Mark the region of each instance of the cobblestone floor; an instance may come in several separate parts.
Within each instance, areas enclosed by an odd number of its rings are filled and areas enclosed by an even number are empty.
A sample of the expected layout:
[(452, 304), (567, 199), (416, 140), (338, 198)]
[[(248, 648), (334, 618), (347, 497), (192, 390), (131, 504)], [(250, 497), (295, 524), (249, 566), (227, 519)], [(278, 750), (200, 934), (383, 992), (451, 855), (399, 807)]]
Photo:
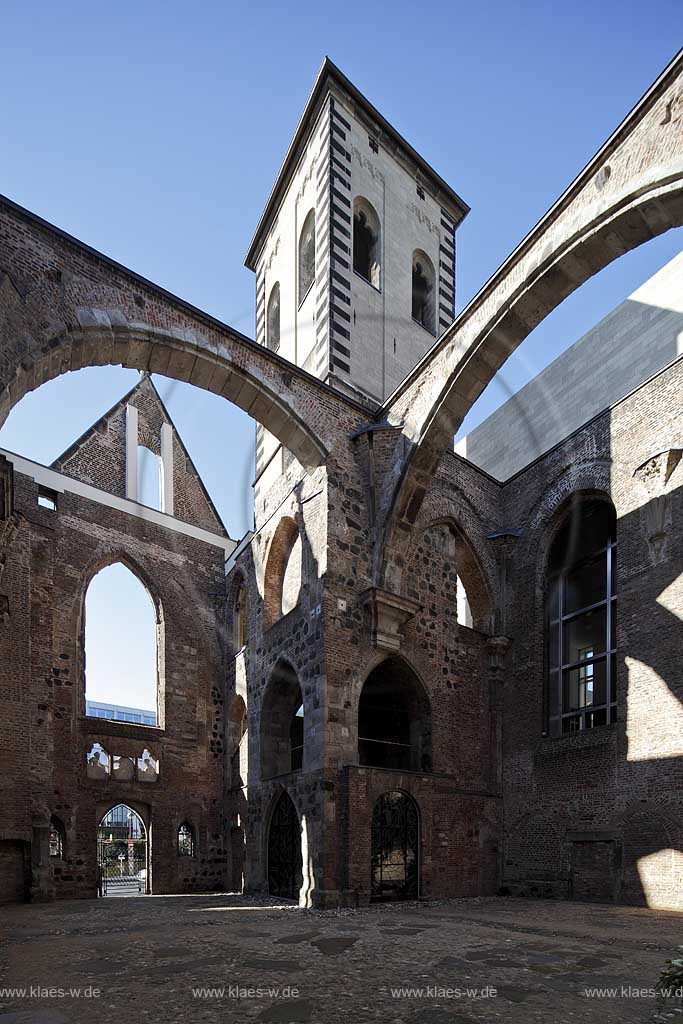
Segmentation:
[[(654, 999), (633, 992), (652, 988), (664, 961), (683, 940), (683, 915), (632, 908), (506, 899), (476, 899), (331, 912), (312, 912), (268, 901), (226, 894), (61, 902), (0, 908), (0, 986), (27, 987), (27, 994), (0, 992), (0, 1024), (77, 1024), (118, 1019), (137, 1022), (281, 1022), (285, 1024), (354, 1024), (367, 1021), (460, 1024), (506, 1021), (515, 1024), (560, 1024), (646, 1022), (654, 1011)], [(615, 989), (616, 995), (589, 996), (590, 988)], [(416, 991), (400, 994), (393, 990), (408, 987)]]

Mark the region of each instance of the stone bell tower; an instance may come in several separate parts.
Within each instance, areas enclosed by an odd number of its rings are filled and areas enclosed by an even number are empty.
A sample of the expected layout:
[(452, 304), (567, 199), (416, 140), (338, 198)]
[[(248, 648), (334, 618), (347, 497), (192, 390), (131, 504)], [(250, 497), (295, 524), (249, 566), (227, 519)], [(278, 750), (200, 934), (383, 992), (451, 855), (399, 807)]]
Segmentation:
[[(395, 389), (455, 317), (455, 231), (470, 209), (366, 99), (329, 59), (325, 59), (256, 231), (245, 262), (256, 273), (256, 340), (353, 397), (380, 403)], [(277, 458), (278, 442), (260, 427), (257, 433), (257, 484), (266, 471), (269, 484), (281, 470), (285, 457)]]

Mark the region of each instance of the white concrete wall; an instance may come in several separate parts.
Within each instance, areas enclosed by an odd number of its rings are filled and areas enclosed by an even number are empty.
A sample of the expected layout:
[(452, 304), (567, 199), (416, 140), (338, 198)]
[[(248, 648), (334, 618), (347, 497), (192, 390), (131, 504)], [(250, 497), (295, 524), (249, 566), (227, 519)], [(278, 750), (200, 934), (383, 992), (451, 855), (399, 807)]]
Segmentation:
[(496, 478), (504, 481), (565, 438), (594, 416), (608, 408), (683, 353), (683, 253), (680, 253), (640, 287), (595, 327), (564, 352), (523, 388), (456, 445), (455, 450)]

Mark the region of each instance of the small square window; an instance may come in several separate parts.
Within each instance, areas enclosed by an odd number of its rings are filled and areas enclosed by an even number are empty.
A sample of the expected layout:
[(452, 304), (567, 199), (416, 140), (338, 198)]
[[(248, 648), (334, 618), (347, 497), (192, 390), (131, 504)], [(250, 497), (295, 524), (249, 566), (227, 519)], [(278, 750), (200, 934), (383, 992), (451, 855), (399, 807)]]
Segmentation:
[(416, 190), (418, 197), (422, 200), (426, 199), (425, 198), (425, 192), (423, 188), (420, 184), (416, 184)]
[(40, 507), (53, 511), (57, 511), (57, 493), (48, 489), (40, 487), (38, 493), (37, 504)]
[(378, 153), (379, 148), (377, 139), (370, 134), (368, 137), (368, 143), (370, 148), (373, 153)]

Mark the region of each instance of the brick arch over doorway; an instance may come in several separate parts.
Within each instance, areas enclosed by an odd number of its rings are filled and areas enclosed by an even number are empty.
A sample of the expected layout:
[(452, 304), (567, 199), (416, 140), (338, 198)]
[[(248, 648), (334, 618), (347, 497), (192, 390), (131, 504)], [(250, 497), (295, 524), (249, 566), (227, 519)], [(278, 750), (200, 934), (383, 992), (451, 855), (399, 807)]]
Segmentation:
[(376, 552), (376, 573), (381, 583), (394, 588), (399, 585), (405, 557), (421, 505), (443, 453), (474, 402), (506, 360), (534, 328), (575, 289), (620, 256), (673, 227), (683, 226), (683, 137), (680, 111), (683, 98), (683, 53), (674, 60), (557, 202), (531, 231), (380, 410), (390, 424), (401, 425), (401, 436), (392, 470), (385, 481), (382, 502), (384, 517), (383, 541)]
[(313, 377), (236, 332), (0, 196), (0, 424), (25, 393), (68, 371), (96, 365), (116, 365), (162, 374), (218, 394), (244, 410), (276, 436), (307, 470), (322, 464), (339, 433), (339, 422), (355, 425), (352, 407)]

